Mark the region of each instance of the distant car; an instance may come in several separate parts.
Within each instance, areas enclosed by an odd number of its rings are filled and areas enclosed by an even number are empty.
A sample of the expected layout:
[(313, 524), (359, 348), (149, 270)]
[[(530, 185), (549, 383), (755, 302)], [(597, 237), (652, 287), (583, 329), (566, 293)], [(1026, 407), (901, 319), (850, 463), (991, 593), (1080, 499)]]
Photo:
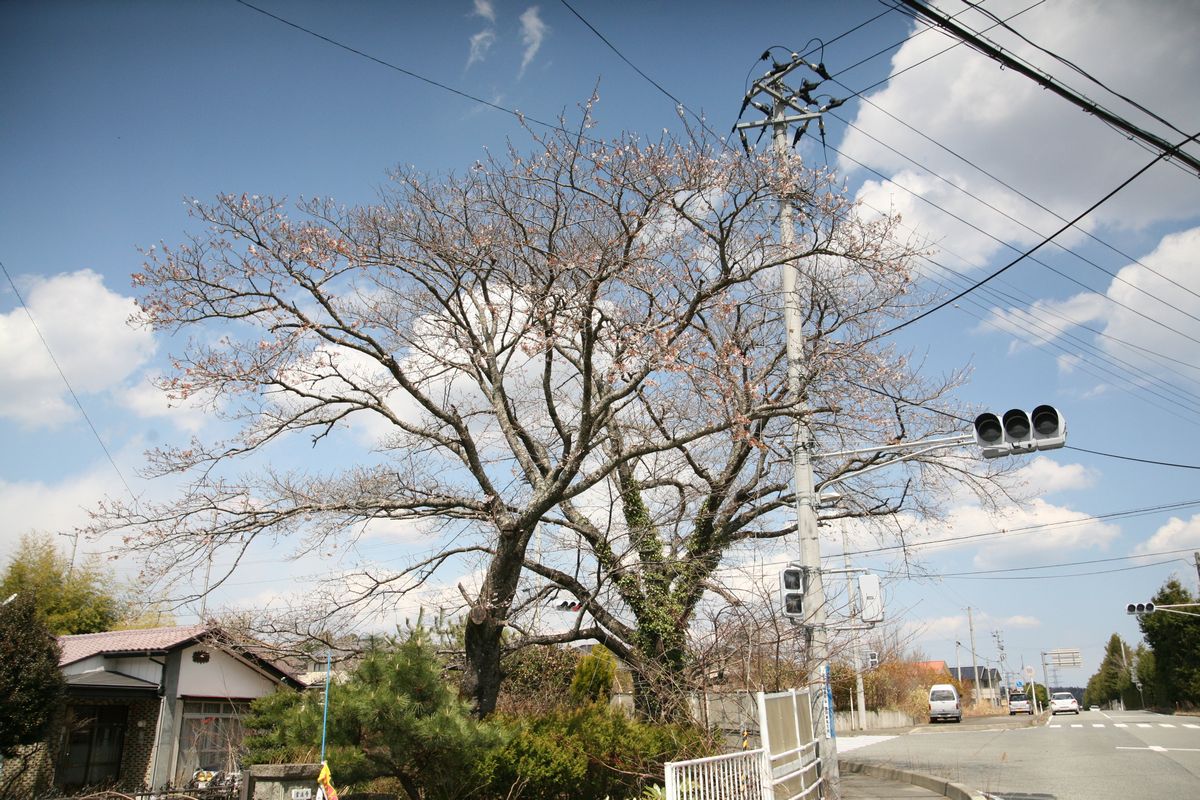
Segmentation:
[(1100, 707), (1097, 705), (1092, 704), (1089, 708), (1090, 711), (1100, 711)]
[(961, 722), (962, 716), (961, 702), (956, 689), (952, 684), (939, 684), (931, 686), (929, 694), (929, 710), (930, 722), (933, 723), (941, 719), (951, 720), (957, 723)]
[(1009, 695), (1009, 712), (1010, 716), (1019, 713), (1026, 713), (1031, 715), (1034, 713), (1029, 698), (1024, 693), (1014, 693)]
[(1074, 696), (1068, 692), (1054, 692), (1051, 698), (1051, 707), (1052, 715), (1056, 715), (1059, 713), (1069, 713), (1080, 714), (1078, 702)]

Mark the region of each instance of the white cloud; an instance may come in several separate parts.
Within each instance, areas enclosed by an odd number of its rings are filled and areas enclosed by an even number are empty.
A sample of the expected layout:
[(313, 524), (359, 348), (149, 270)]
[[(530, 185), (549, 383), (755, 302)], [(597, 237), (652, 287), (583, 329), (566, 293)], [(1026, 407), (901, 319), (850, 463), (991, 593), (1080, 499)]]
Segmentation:
[[(0, 507), (5, 510), (4, 524), (0, 529), (0, 559), (13, 552), (21, 535), (34, 532), (68, 533), (89, 521), (88, 511), (108, 492), (117, 493), (120, 481), (114, 475), (110, 478), (103, 472), (93, 472), (65, 479), (60, 483), (52, 485), (36, 481), (0, 481)], [(81, 541), (80, 554), (97, 549)]]
[[(1073, 217), (1149, 162), (1152, 155), (1069, 102), (963, 45), (939, 54), (953, 43), (949, 37), (932, 30), (912, 37), (895, 52), (892, 73), (913, 67), (868, 97), (930, 138), (899, 125), (878, 108), (863, 104), (853, 122), (865, 132), (849, 130), (841, 146), (848, 155), (898, 179), (918, 192), (1013, 244), (1028, 244), (1062, 225), (1050, 213), (1009, 191), (939, 146), (949, 148), (1066, 218)], [(1066, 0), (1036, 6), (1009, 23), (1038, 44), (1078, 63), (1112, 87), (1135, 97), (1185, 131), (1200, 130), (1200, 52), (1193, 44), (1200, 35), (1200, 18), (1187, 0), (1128, 3), (1117, 0)], [(1156, 222), (1189, 218), (1196, 211), (1196, 177), (1169, 164), (1158, 164), (1091, 215), (1084, 223), (1092, 228), (1139, 229)], [(1001, 247), (897, 189), (869, 182), (862, 192), (878, 201), (888, 191), (906, 218), (950, 248), (973, 260), (998, 255)], [(1006, 48), (1172, 142), (1183, 138), (999, 28), (986, 34)], [(875, 135), (895, 149), (987, 200), (1035, 229), (1029, 232), (937, 180), (866, 134)], [(994, 0), (987, 9), (1007, 18), (1028, 5), (1018, 0)], [(994, 24), (970, 9), (957, 19), (978, 30)], [(1107, 58), (1102, 54), (1126, 51), (1137, 42), (1135, 58)], [(859, 168), (844, 158), (840, 167), (852, 173)]]
[(131, 384), (114, 391), (116, 397), (123, 406), (143, 418), (164, 418), (180, 429), (192, 433), (198, 432), (208, 420), (208, 415), (200, 406), (201, 399), (199, 395), (194, 395), (185, 400), (170, 400), (165, 392), (155, 386), (148, 376)]
[(469, 68), (474, 64), (483, 60), (494, 43), (496, 38), (495, 32), (491, 29), (486, 29), (477, 33), (470, 37), (470, 52), (466, 67)]
[[(975, 505), (954, 508), (942, 524), (924, 529), (914, 526), (908, 529), (910, 543), (920, 545), (916, 552), (923, 559), (932, 559), (950, 549), (974, 549), (973, 566), (976, 570), (1049, 562), (1067, 554), (1095, 548), (1104, 551), (1121, 532), (1118, 526), (1102, 522), (1085, 513), (1049, 503), (1039, 497), (1008, 507), (998, 514), (992, 514)], [(1084, 485), (1091, 477), (1087, 472), (1032, 466), (1034, 475), (1043, 475), (1058, 489)], [(985, 538), (959, 538), (994, 531), (1003, 531), (998, 535)]]
[(1016, 615), (1000, 619), (1000, 624), (1007, 628), (1031, 628), (1040, 627), (1042, 623), (1038, 618), (1025, 615)]
[(540, 19), (538, 6), (532, 6), (520, 15), (522, 34), (522, 42), (525, 47), (520, 69), (518, 75), (523, 75), (526, 69), (538, 52), (549, 29), (544, 22)]
[(1040, 454), (1018, 471), (1017, 477), (1028, 485), (1033, 492), (1039, 495), (1051, 494), (1056, 492), (1089, 488), (1095, 483), (1098, 476), (1095, 470), (1089, 469), (1079, 464), (1064, 464)]
[(496, 19), (493, 3), (489, 0), (474, 0), (472, 16), (478, 16), (494, 23)]
[[(126, 321), (136, 308), (133, 300), (104, 288), (102, 277), (89, 269), (36, 280), (24, 295), (30, 313), (37, 322), (36, 329), (22, 307), (0, 315), (0, 374), (5, 375), (6, 389), (0, 396), (0, 415), (32, 427), (55, 427), (78, 414), (59, 372), (60, 367), (78, 395), (96, 394), (116, 389), (154, 354), (155, 344), (150, 332), (129, 326)], [(52, 361), (42, 337), (55, 355)]]
[(1134, 549), (1133, 553), (1141, 555), (1188, 548), (1200, 548), (1200, 514), (1196, 514), (1189, 520), (1184, 520), (1174, 517), (1164, 524), (1147, 540), (1137, 545)]

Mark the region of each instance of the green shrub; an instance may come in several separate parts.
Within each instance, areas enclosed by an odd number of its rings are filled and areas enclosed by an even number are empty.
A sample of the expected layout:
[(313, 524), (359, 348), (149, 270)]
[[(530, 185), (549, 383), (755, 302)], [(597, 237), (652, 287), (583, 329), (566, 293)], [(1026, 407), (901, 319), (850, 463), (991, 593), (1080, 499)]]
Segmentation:
[(604, 704), (596, 703), (579, 708), (560, 710), (536, 717), (506, 718), (498, 721), (510, 731), (506, 744), (489, 754), (482, 772), (488, 776), (491, 796), (500, 798), (601, 800), (606, 797), (621, 798), (636, 796), (661, 779), (663, 762), (708, 754), (711, 750), (704, 732), (696, 727), (644, 723)]
[(616, 673), (616, 660), (612, 653), (601, 645), (593, 645), (591, 653), (580, 660), (576, 667), (570, 687), (570, 694), (572, 702), (577, 705), (584, 705), (595, 702), (606, 703), (610, 700)]

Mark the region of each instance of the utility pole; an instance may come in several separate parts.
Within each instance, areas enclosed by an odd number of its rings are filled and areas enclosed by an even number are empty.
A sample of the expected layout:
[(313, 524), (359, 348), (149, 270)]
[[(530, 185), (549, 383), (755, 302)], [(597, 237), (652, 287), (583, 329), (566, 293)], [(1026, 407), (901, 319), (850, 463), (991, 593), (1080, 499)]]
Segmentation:
[(978, 662), (976, 654), (974, 629), (972, 611), (971, 607), (967, 607), (969, 626), (971, 652), (974, 674), (974, 705), (978, 710), (981, 691), (979, 676)]
[(1194, 560), (1197, 572), (1198, 586), (1200, 588), (1200, 551), (1194, 551)]
[(1007, 673), (1006, 657), (1001, 630), (997, 629), (992, 631), (992, 635), (996, 643), (1000, 672), (1004, 682), (1004, 690), (1005, 698), (1007, 698), (1009, 683)]
[(849, 609), (849, 620), (852, 631), (852, 650), (854, 662), (856, 695), (859, 723), (857, 727), (862, 730), (866, 730), (865, 697), (862, 664), (861, 633), (855, 628), (854, 621), (857, 610), (857, 598), (854, 583), (854, 574), (851, 569), (846, 532), (843, 524), (842, 529), (842, 543), (847, 581), (847, 589)]
[[(829, 656), (824, 587), (821, 568), (812, 461), (812, 437), (804, 412), (804, 346), (803, 315), (798, 287), (800, 270), (794, 261), (786, 258), (795, 245), (792, 199), (782, 192), (779, 198), (778, 222), (781, 248), (785, 256), (781, 276), (786, 334), (788, 393), (793, 404), (794, 422), (793, 472), (799, 545), (799, 563), (804, 575), (802, 600), (809, 688), (818, 690), (823, 698), (815, 704), (814, 721), (820, 733), (820, 755), (833, 797), (838, 796), (839, 774), (831, 703), (829, 697)], [(802, 123), (801, 134), (808, 123), (843, 101), (832, 101), (816, 109), (810, 93), (818, 85), (805, 80), (799, 92), (784, 84), (784, 77), (803, 66), (825, 79), (830, 77), (823, 65), (809, 64), (794, 52), (787, 63), (773, 63), (771, 70), (753, 84), (744, 98), (742, 110), (752, 107), (767, 115), (766, 119), (737, 123), (735, 127), (749, 151), (744, 130), (771, 127), (774, 157), (782, 168), (789, 158), (788, 127), (793, 123)]]

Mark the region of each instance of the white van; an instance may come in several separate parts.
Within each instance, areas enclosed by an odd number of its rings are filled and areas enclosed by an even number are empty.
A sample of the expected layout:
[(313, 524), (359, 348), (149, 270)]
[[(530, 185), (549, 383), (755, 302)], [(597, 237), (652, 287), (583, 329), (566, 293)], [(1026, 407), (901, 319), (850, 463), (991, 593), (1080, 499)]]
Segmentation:
[(962, 710), (959, 696), (954, 686), (950, 684), (938, 684), (932, 686), (929, 691), (929, 710), (930, 722), (934, 723), (941, 719), (949, 719), (955, 722), (961, 722), (962, 716)]

